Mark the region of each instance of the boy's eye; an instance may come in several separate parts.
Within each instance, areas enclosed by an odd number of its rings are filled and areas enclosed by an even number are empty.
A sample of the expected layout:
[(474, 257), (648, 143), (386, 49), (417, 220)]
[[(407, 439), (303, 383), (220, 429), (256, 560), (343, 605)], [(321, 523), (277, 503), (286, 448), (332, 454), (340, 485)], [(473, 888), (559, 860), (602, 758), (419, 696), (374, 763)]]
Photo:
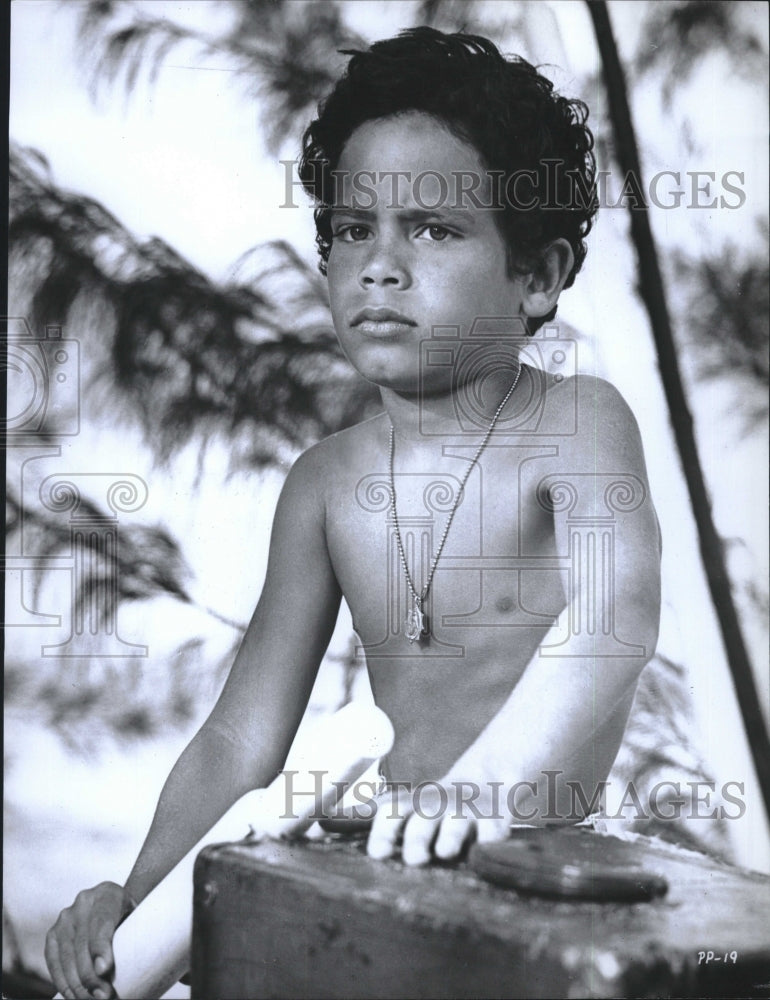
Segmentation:
[(333, 238), (351, 242), (360, 242), (366, 239), (369, 234), (368, 227), (358, 224), (347, 224), (339, 227), (337, 231), (333, 233)]
[(421, 227), (417, 234), (418, 238), (425, 237), (430, 242), (442, 242), (452, 235), (450, 231), (444, 226), (436, 224), (432, 224)]

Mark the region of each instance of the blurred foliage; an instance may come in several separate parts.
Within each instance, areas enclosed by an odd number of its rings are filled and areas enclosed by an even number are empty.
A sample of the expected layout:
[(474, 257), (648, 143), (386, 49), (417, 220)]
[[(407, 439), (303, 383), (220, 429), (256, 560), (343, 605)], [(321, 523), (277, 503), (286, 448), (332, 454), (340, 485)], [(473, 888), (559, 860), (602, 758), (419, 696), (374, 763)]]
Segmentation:
[(738, 378), (754, 392), (742, 392), (741, 405), (748, 429), (768, 416), (768, 387), (770, 383), (770, 272), (767, 256), (752, 256), (727, 243), (714, 254), (692, 258), (679, 251), (671, 255), (674, 278), (683, 290), (684, 307), (677, 318), (697, 376), (705, 379)]
[(5, 697), (9, 710), (20, 712), (56, 733), (66, 747), (81, 755), (95, 757), (109, 748), (113, 741), (126, 742), (167, 735), (174, 730), (189, 731), (191, 721), (200, 718), (201, 707), (208, 708), (216, 696), (217, 686), (231, 662), (241, 634), (231, 648), (216, 664), (204, 659), (201, 641), (196, 639), (182, 644), (169, 661), (159, 664), (139, 657), (119, 659), (86, 655), (80, 658), (59, 659), (52, 657), (40, 662), (36, 669), (14, 657), (9, 657), (5, 666)]
[[(483, 12), (481, 2), (469, 3), (464, 0), (421, 0), (414, 20), (416, 24), (424, 24), (443, 31), (454, 32), (458, 31), (479, 34), (488, 33), (488, 37), (494, 37), (489, 31), (489, 26)], [(508, 5), (511, 16), (518, 23), (522, 20), (523, 4)]]
[(90, 309), (103, 308), (98, 322), (80, 324), (76, 331), (91, 360), (88, 389), (101, 390), (114, 414), (116, 401), (141, 421), (147, 441), (162, 461), (194, 438), (202, 445), (211, 434), (220, 433), (232, 442), (232, 467), (285, 462), (320, 438), (361, 419), (375, 403), (375, 389), (358, 376), (343, 357), (333, 332), (324, 282), (287, 244), (278, 241), (253, 249), (238, 262), (227, 285), (214, 284), (159, 238), (140, 243), (94, 199), (57, 189), (40, 154), (13, 147), (10, 162), (10, 269), (13, 297), (24, 309), (33, 329), (42, 330), (48, 322), (65, 326), (76, 303), (87, 299)]
[[(87, 533), (89, 573), (84, 574), (84, 588), (75, 595), (73, 613), (79, 615), (91, 604), (92, 596), (100, 588), (114, 584), (119, 600), (144, 600), (164, 593), (188, 604), (191, 600), (184, 583), (192, 575), (178, 544), (163, 527), (138, 524), (121, 525), (119, 548), (114, 562), (103, 557), (94, 533)], [(34, 582), (33, 595), (36, 602), (47, 570), (43, 561), (58, 556), (68, 555), (71, 548), (71, 532), (69, 523), (44, 509), (22, 505), (13, 488), (9, 487), (6, 494), (6, 536), (9, 541), (23, 529), (24, 551), (41, 561), (30, 570)], [(79, 502), (79, 513), (93, 520), (110, 520), (109, 514), (82, 496)], [(106, 603), (94, 602), (105, 612)], [(103, 618), (98, 625), (106, 624)]]
[(113, 85), (121, 81), (129, 94), (145, 70), (154, 83), (169, 52), (182, 45), (192, 46), (199, 66), (211, 60), (224, 61), (238, 80), (245, 84), (247, 96), (258, 99), (267, 148), (275, 152), (288, 135), (298, 139), (316, 105), (338, 77), (348, 60), (339, 50), (366, 47), (362, 39), (343, 24), (339, 7), (331, 0), (322, 3), (286, 2), (279, 0), (219, 0), (217, 14), (228, 13), (230, 24), (217, 32), (202, 32), (153, 14), (152, 7), (127, 0), (87, 0), (80, 19), (79, 44), (81, 58), (90, 69), (91, 93), (96, 94), (102, 84)]
[[(206, 678), (216, 677), (226, 664), (199, 663), (200, 641), (192, 640), (178, 649), (171, 663), (159, 665), (144, 658), (118, 659), (85, 654), (81, 658), (48, 656), (30, 664), (9, 656), (4, 673), (6, 705), (24, 709), (58, 733), (65, 744), (80, 753), (93, 753), (108, 735), (120, 739), (138, 738), (161, 733), (165, 727), (184, 726), (194, 716)], [(129, 523), (120, 523), (118, 548), (114, 558), (106, 558), (95, 532), (84, 532), (78, 588), (72, 594), (72, 621), (82, 616), (91, 628), (105, 629), (121, 602), (150, 601), (162, 595), (188, 605), (192, 602), (186, 586), (192, 574), (179, 545), (164, 527)], [(43, 508), (22, 504), (12, 487), (6, 494), (6, 537), (9, 548), (36, 558), (29, 572), (33, 580), (32, 605), (39, 606), (42, 587), (50, 581), (51, 560), (58, 558), (67, 569), (72, 549), (70, 522)], [(110, 516), (87, 498), (80, 497), (79, 514), (95, 521)], [(84, 634), (84, 647), (91, 640)]]
[(755, 30), (751, 8), (745, 11), (742, 4), (727, 0), (667, 0), (667, 2), (649, 4), (641, 27), (634, 66), (640, 76), (656, 70), (659, 75), (663, 103), (670, 106), (674, 93), (692, 74), (708, 54), (721, 53), (727, 57), (731, 71), (750, 81), (767, 78), (767, 55), (765, 47)]

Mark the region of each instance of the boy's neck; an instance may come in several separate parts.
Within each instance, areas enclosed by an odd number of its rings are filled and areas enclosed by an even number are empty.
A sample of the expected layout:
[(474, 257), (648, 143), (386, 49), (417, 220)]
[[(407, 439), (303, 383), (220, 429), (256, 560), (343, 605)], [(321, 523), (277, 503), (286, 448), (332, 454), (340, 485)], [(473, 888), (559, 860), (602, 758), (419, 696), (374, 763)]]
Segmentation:
[[(381, 388), (381, 396), (386, 413), (398, 436), (403, 439), (426, 444), (441, 438), (466, 437), (485, 434), (499, 407), (517, 376), (517, 371), (506, 367), (490, 373), (485, 373), (482, 379), (471, 380), (444, 393), (405, 395), (388, 388)], [(503, 417), (516, 406), (515, 391), (504, 408)]]

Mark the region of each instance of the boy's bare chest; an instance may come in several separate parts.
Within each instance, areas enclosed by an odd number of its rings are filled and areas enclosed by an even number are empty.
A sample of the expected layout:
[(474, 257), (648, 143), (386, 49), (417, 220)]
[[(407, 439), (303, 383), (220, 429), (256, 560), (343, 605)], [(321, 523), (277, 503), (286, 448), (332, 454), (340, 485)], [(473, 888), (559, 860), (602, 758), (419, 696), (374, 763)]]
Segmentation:
[(356, 630), (370, 654), (397, 655), (405, 640), (405, 621), (414, 602), (414, 592), (423, 597), (423, 609), (428, 617), (433, 648), (473, 647), (482, 650), (510, 644), (513, 629), (521, 639), (527, 629), (539, 638), (563, 606), (563, 591), (552, 527), (552, 515), (538, 498), (538, 486), (553, 466), (551, 447), (491, 448), (472, 469), (463, 489), (461, 483), (474, 451), (460, 445), (440, 457), (429, 470), (402, 467), (391, 476), (388, 468), (348, 475), (338, 483), (327, 512), (327, 538), (334, 569), (352, 613)]

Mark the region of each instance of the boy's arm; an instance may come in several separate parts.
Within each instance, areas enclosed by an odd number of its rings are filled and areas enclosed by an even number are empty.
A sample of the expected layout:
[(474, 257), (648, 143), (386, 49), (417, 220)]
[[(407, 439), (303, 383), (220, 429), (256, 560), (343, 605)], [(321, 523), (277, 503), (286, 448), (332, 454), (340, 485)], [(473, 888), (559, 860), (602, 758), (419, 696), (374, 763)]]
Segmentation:
[[(566, 817), (571, 813), (571, 795), (547, 801), (548, 780), (544, 772), (557, 770), (559, 791), (567, 793), (566, 781), (579, 782), (586, 801), (591, 802), (597, 782), (605, 780), (618, 749), (640, 672), (653, 653), (657, 639), (660, 597), (659, 530), (647, 483), (642, 446), (634, 417), (618, 392), (602, 380), (578, 376), (579, 433), (571, 444), (560, 440), (560, 480), (569, 481), (571, 472), (587, 496), (579, 498), (584, 516), (606, 515), (605, 490), (609, 476), (635, 476), (645, 497), (636, 509), (616, 514), (612, 546), (614, 591), (610, 600), (615, 635), (638, 648), (632, 656), (596, 655), (602, 641), (584, 627), (556, 648), (547, 649), (564, 637), (564, 621), (585, 619), (587, 600), (601, 600), (601, 576), (586, 584), (587, 552), (573, 551), (573, 578), (578, 583), (569, 603), (546, 636), (507, 701), (444, 778), (450, 807), (442, 811), (429, 805), (422, 810), (426, 816), (439, 815), (434, 821), (412, 814), (403, 831), (402, 856), (407, 863), (423, 864), (433, 853), (446, 858), (456, 855), (475, 827), (479, 840), (503, 838), (512, 820)], [(376, 815), (368, 849), (375, 856), (390, 855), (400, 832), (398, 818), (410, 810), (408, 801), (397, 810), (383, 809)], [(568, 513), (554, 503), (554, 528), (558, 552), (567, 554)], [(518, 782), (537, 782), (537, 797), (523, 784), (510, 801), (506, 793)], [(459, 789), (466, 802), (457, 803)]]
[[(281, 768), (304, 712), (321, 661), (335, 625), (341, 594), (326, 548), (323, 501), (319, 499), (322, 471), (317, 455), (310, 453), (299, 459), (288, 476), (276, 510), (264, 588), (217, 704), (168, 777), (146, 843), (125, 885), (135, 901), (142, 899), (167, 871), (165, 861), (157, 862), (169, 851), (182, 857), (239, 797), (252, 789), (267, 786)], [(190, 790), (199, 791), (198, 781), (216, 777), (212, 785), (205, 787), (204, 802), (194, 806), (189, 802)]]
[(111, 935), (130, 904), (125, 894), (136, 904), (148, 893), (246, 791), (267, 785), (281, 768), (304, 711), (321, 660), (332, 633), (340, 603), (340, 592), (326, 546), (322, 495), (323, 465), (313, 450), (298, 460), (288, 477), (276, 509), (264, 589), (218, 701), (206, 721), (180, 757), (164, 785), (149, 832), (124, 890), (110, 882), (80, 894), (74, 905), (63, 913), (47, 937), (46, 957), (57, 987), (70, 996), (109, 995), (109, 974), (112, 964)]

